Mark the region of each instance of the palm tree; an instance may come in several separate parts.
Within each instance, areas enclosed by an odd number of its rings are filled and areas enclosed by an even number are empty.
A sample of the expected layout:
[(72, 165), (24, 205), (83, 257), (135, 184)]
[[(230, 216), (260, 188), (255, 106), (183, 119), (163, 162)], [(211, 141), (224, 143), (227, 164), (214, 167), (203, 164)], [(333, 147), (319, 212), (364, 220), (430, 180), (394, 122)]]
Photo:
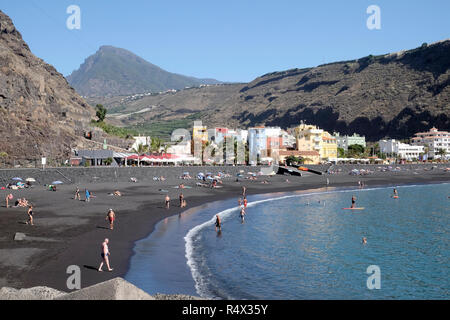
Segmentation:
[(440, 148), (439, 150), (438, 148), (437, 155), (439, 155), (441, 159), (446, 155), (446, 150), (442, 148)]
[(148, 149), (148, 145), (139, 144), (137, 148), (138, 149), (134, 148), (133, 151), (139, 154), (141, 154), (147, 152), (149, 148)]
[(151, 139), (151, 143), (150, 150), (153, 152), (159, 152), (161, 147), (162, 143), (161, 139), (160, 139), (156, 137), (152, 137)]

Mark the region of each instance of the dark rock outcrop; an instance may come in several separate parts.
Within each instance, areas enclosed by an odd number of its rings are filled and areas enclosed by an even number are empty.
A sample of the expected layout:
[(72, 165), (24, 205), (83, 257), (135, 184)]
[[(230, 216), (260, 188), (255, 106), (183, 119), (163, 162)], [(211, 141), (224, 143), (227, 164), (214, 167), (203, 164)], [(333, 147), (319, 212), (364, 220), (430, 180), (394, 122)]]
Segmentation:
[(53, 160), (66, 158), (70, 153), (71, 149), (83, 143), (83, 130), (95, 114), (93, 108), (84, 101), (67, 82), (65, 78), (52, 66), (33, 55), (28, 46), (23, 40), (21, 35), (7, 15), (0, 11), (0, 136), (0, 152), (2, 156), (1, 162), (19, 163), (25, 159), (33, 160), (45, 155)]

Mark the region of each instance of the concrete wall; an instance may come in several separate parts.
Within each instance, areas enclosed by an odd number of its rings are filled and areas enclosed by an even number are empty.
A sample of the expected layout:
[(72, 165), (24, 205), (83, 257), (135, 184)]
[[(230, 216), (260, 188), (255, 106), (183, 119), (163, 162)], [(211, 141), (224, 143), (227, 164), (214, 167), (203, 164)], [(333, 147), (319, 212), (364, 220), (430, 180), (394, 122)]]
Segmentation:
[[(259, 167), (243, 166), (190, 166), (188, 167), (70, 167), (39, 169), (0, 169), (0, 185), (5, 185), (10, 182), (12, 177), (20, 177), (24, 179), (31, 177), (37, 180), (37, 184), (50, 184), (52, 181), (59, 180), (65, 183), (64, 184), (104, 182), (129, 182), (131, 177), (135, 177), (140, 181), (150, 181), (156, 176), (163, 176), (167, 178), (176, 178), (182, 175), (187, 170), (194, 179), (199, 171), (204, 173), (209, 172), (215, 174), (219, 172), (228, 173), (235, 177), (240, 170), (255, 172), (259, 172)], [(349, 164), (345, 165), (333, 165), (330, 170), (336, 171), (340, 169), (343, 174), (347, 174), (353, 169), (367, 169), (373, 171), (381, 171), (381, 169), (387, 169), (388, 165), (364, 165)], [(430, 170), (435, 167), (440, 170), (450, 167), (450, 164), (408, 164), (406, 165), (392, 165), (393, 168), (400, 167), (402, 171), (406, 171), (418, 169), (423, 170)], [(326, 171), (330, 165), (305, 165), (305, 167), (320, 171)]]
[(209, 172), (216, 174), (219, 172), (228, 173), (234, 176), (241, 170), (256, 172), (259, 170), (255, 167), (234, 166), (217, 166), (213, 167), (195, 166), (187, 167), (70, 167), (39, 169), (4, 169), (0, 170), (0, 185), (5, 185), (10, 182), (12, 177), (20, 177), (24, 180), (29, 177), (36, 179), (37, 184), (50, 184), (52, 181), (59, 180), (65, 184), (101, 182), (129, 182), (131, 177), (135, 177), (139, 181), (149, 181), (156, 177), (163, 176), (166, 178), (175, 178), (181, 176), (183, 172), (189, 172), (194, 179), (199, 171), (204, 173)]

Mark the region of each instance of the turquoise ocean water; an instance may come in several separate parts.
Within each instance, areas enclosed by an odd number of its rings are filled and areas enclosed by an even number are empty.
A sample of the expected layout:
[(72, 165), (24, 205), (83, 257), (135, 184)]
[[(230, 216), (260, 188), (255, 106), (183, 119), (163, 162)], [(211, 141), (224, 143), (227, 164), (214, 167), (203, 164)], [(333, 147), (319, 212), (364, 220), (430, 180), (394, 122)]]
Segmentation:
[[(327, 190), (286, 194), (273, 194), (248, 197), (250, 201), (244, 224), (240, 219), (236, 200), (218, 202), (204, 207), (197, 211), (169, 218), (158, 224), (156, 229), (149, 237), (138, 242), (126, 279), (150, 292), (195, 294), (210, 298), (235, 299), (448, 299), (450, 287), (449, 273), (450, 241), (449, 225), (450, 205), (450, 184), (398, 186), (399, 199), (392, 199), (393, 187), (381, 188)], [(381, 288), (369, 290), (367, 286), (367, 268), (372, 265), (379, 266)], [(219, 234), (214, 231), (214, 216), (217, 212), (223, 219), (223, 231)], [(366, 209), (355, 211), (341, 209), (350, 206), (352, 194), (357, 197), (357, 206)], [(363, 236), (367, 239), (367, 244), (362, 243)]]

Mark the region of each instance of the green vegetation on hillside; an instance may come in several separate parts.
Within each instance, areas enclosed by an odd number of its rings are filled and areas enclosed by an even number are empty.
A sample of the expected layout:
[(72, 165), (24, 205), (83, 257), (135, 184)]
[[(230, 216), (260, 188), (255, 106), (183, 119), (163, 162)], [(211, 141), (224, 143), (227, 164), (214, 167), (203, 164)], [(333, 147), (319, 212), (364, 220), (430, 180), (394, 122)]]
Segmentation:
[(151, 136), (152, 137), (157, 137), (161, 139), (166, 141), (170, 141), (170, 138), (173, 131), (180, 128), (188, 129), (192, 128), (194, 121), (200, 119), (203, 113), (199, 112), (200, 113), (193, 114), (181, 119), (177, 119), (164, 121), (154, 121), (146, 123), (139, 124), (127, 127), (124, 127), (128, 130), (134, 130), (142, 134)]
[(91, 124), (102, 129), (105, 133), (125, 139), (130, 138), (139, 134), (140, 133), (136, 130), (135, 130), (128, 128), (117, 127), (113, 125), (108, 124), (104, 122), (98, 122), (92, 119)]

